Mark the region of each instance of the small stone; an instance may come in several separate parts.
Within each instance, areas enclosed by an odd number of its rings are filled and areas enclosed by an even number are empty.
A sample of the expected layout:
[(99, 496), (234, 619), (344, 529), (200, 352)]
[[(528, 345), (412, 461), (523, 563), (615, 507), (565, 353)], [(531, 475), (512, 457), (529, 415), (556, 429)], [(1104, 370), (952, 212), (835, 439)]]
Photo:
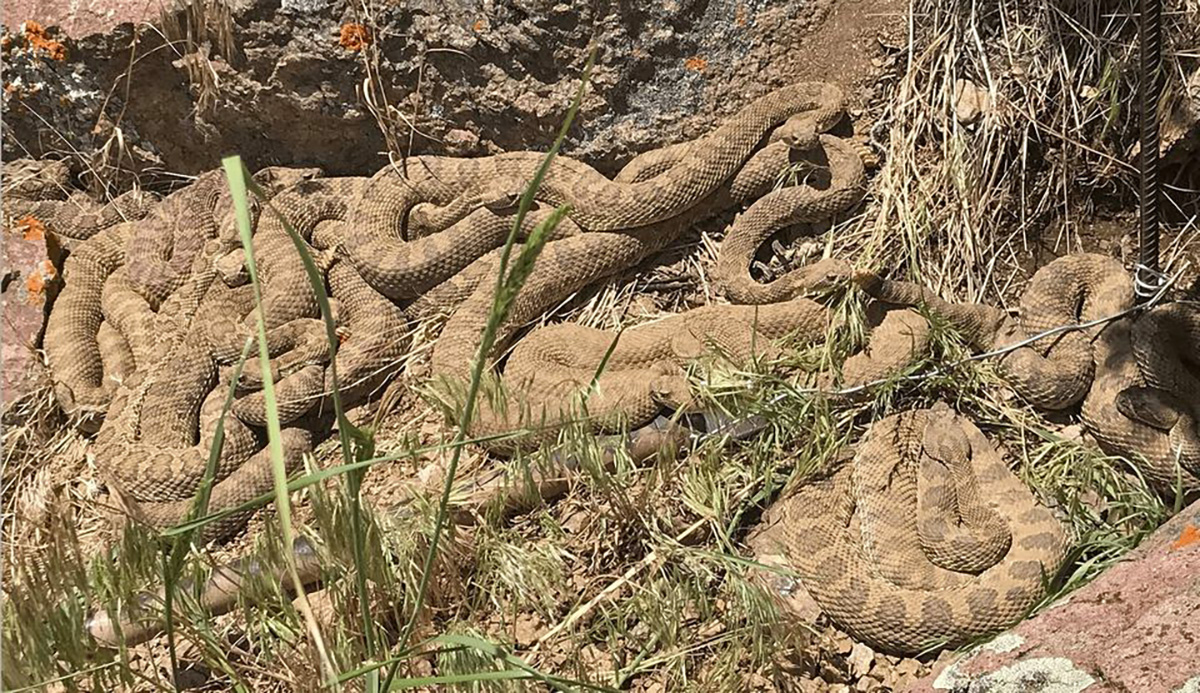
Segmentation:
[(524, 613), (517, 616), (516, 622), (514, 628), (515, 643), (522, 648), (526, 648), (532, 645), (545, 630), (545, 626), (540, 617), (535, 614)]
[(827, 659), (822, 659), (818, 665), (818, 674), (822, 680), (830, 684), (842, 682), (846, 680), (845, 672), (840, 669), (832, 662)]
[(964, 125), (972, 125), (979, 121), (983, 115), (989, 111), (991, 106), (990, 97), (987, 92), (979, 87), (969, 80), (958, 80), (955, 85), (956, 97), (955, 113), (959, 122)]
[(921, 664), (916, 660), (906, 658), (897, 663), (894, 668), (895, 673), (902, 676), (907, 675), (914, 676), (921, 670)]
[(854, 643), (847, 659), (851, 672), (853, 676), (860, 679), (866, 676), (869, 672), (875, 656), (874, 651), (869, 647), (861, 643)]
[(822, 680), (805, 677), (801, 678), (791, 679), (787, 682), (795, 688), (800, 693), (822, 693), (827, 690), (827, 686)]
[[(789, 619), (801, 624), (810, 625), (814, 623), (821, 612), (820, 608), (799, 581), (783, 573), (764, 570), (751, 570), (751, 579), (766, 589), (778, 602), (783, 612)], [(789, 569), (790, 565), (785, 557), (777, 554), (761, 554), (756, 559), (764, 565)]]
[(475, 133), (461, 129), (452, 129), (447, 132), (443, 139), (448, 153), (452, 155), (461, 155), (473, 153), (479, 144), (479, 138)]

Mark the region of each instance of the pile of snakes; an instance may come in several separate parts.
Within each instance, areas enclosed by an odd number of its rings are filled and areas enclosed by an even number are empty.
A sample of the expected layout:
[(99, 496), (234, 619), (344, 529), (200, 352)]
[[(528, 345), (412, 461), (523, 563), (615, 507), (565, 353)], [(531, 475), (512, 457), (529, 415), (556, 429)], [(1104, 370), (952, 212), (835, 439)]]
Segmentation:
[[(999, 369), (1017, 396), (1046, 411), (1081, 406), (1083, 423), (1106, 452), (1127, 457), (1162, 490), (1200, 491), (1200, 310), (1180, 302), (1133, 313), (1129, 275), (1117, 260), (1089, 254), (1060, 257), (1033, 276), (1015, 316), (986, 305), (949, 303), (920, 285), (853, 270), (848, 260), (827, 258), (762, 284), (749, 273), (756, 250), (779, 228), (835, 218), (863, 200), (869, 156), (861, 144), (828, 133), (845, 116), (843, 94), (828, 83), (799, 83), (758, 98), (704, 138), (640, 154), (611, 179), (569, 157), (555, 157), (518, 229), (516, 250), (562, 204), (568, 214), (553, 230), (497, 333), (485, 370), (490, 384), (467, 433), (502, 456), (553, 441), (584, 397), (592, 432), (635, 431), (664, 411), (690, 408), (688, 364), (715, 354), (735, 362), (780, 355), (779, 341), (818, 343), (830, 333), (830, 311), (806, 293), (854, 284), (886, 312), (865, 347), (821, 380), (844, 387), (885, 379), (926, 354), (932, 316), (953, 325), (978, 351), (1001, 350)], [(236, 392), (224, 435), (209, 512), (238, 506), (272, 490), (263, 382), (275, 383), (285, 462), (293, 472), (332, 426), (333, 365), (344, 401), (362, 401), (397, 373), (413, 321), (449, 314), (432, 352), (432, 385), (459, 402), (495, 301), (502, 246), (518, 222), (517, 201), (545, 157), (537, 152), (513, 152), (478, 158), (415, 156), (368, 177), (325, 177), (316, 169), (268, 168), (253, 175), (266, 197), (251, 206), (252, 252), (262, 293), (256, 300), (225, 174), (211, 172), (161, 199), (133, 192), (103, 204), (68, 188), (69, 172), (61, 162), (19, 161), (5, 165), (5, 214), (38, 219), (69, 248), (63, 285), (47, 321), (44, 344), (57, 403), (94, 438), (94, 457), (105, 480), (136, 520), (161, 529), (183, 521), (206, 469), (210, 446), (230, 387)], [(776, 503), (749, 539), (754, 551), (784, 554), (822, 609), (842, 628), (880, 650), (910, 654), (928, 645), (961, 643), (1019, 621), (1066, 558), (1068, 539), (1064, 527), (1015, 476), (979, 428), (944, 405), (894, 414), (875, 423), (853, 454)], [(740, 211), (724, 239), (712, 278), (730, 303), (713, 304), (618, 333), (571, 324), (544, 326), (516, 341), (521, 327), (580, 290), (603, 283), (671, 245), (694, 223), (731, 209)], [(288, 228), (298, 233), (325, 282), (340, 343), (332, 356), (318, 302)], [(263, 321), (271, 372), (250, 359), (236, 378), (235, 363)], [(244, 512), (205, 526), (205, 539), (227, 539), (245, 524)], [(1037, 338), (1044, 331), (1064, 325), (1084, 327)], [(500, 355), (516, 342), (499, 373)]]

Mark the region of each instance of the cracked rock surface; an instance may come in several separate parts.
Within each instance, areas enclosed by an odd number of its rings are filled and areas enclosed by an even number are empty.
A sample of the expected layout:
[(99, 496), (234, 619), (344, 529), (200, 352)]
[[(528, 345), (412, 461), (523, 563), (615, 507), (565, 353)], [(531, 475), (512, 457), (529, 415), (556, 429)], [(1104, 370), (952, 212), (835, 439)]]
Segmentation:
[[(890, 24), (874, 8), (848, 1), (682, 0), (660, 3), (557, 3), (540, 0), (449, 2), (426, 0), (369, 5), (370, 17), (358, 5), (311, 0), (201, 2), (165, 19), (143, 9), (143, 17), (119, 2), (107, 18), (81, 4), (55, 0), (5, 8), (4, 157), (75, 155), (77, 170), (95, 169), (108, 182), (129, 171), (140, 175), (191, 174), (217, 167), (221, 156), (239, 152), (252, 168), (268, 165), (318, 165), (331, 174), (370, 173), (387, 163), (386, 151), (470, 155), (525, 149), (543, 150), (552, 142), (567, 111), (591, 46), (598, 50), (588, 93), (564, 152), (610, 173), (637, 152), (701, 135), (756, 96), (797, 80), (830, 80), (844, 85), (852, 107), (874, 99), (870, 81), (883, 50), (880, 35)], [(65, 49), (54, 56), (31, 45), (27, 20), (39, 20)]]

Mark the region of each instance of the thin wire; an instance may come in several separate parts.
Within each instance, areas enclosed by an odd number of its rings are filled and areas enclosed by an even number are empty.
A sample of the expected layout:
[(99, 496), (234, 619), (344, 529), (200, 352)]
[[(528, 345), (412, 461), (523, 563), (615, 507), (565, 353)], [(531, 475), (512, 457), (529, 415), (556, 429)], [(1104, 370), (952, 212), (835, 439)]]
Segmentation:
[(1162, 301), (1168, 291), (1182, 276), (1182, 270), (1171, 277), (1157, 284), (1155, 292), (1146, 302), (1138, 304), (1114, 314), (1082, 323), (1060, 325), (1035, 334), (1019, 341), (994, 350), (972, 355), (922, 373), (909, 375), (898, 379), (892, 378), (883, 378), (848, 388), (836, 390), (824, 390), (820, 388), (794, 388), (789, 392), (779, 393), (767, 402), (771, 404), (777, 404), (791, 394), (802, 393), (822, 393), (833, 396), (855, 394), (875, 386), (896, 381), (921, 381), (937, 377), (962, 364), (1003, 355), (1029, 345), (1044, 338), (1075, 331), (1085, 330), (1117, 320), (1138, 312), (1151, 309)]

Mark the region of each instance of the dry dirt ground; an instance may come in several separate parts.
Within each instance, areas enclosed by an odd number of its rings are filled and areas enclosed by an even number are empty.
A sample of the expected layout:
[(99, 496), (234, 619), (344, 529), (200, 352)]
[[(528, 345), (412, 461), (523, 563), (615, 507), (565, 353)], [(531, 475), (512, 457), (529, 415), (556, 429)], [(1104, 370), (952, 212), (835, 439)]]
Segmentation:
[[(72, 24), (80, 36), (51, 35), (65, 47), (65, 59), (28, 50), (17, 26), (39, 7), (6, 6), (6, 52), (4, 157), (68, 155), (93, 191), (119, 189), (133, 180), (162, 191), (184, 176), (216, 167), (222, 154), (239, 152), (250, 165), (319, 165), (331, 174), (369, 174), (386, 163), (386, 151), (467, 155), (547, 147), (564, 114), (590, 39), (602, 46), (592, 88), (563, 153), (612, 173), (635, 153), (700, 135), (754, 97), (783, 84), (812, 79), (842, 85), (850, 100), (850, 129), (870, 136), (882, 155), (888, 144), (884, 113), (905, 70), (903, 49), (910, 35), (909, 2), (844, 0), (670, 2), (644, 7), (601, 1), (586, 8), (535, 0), (508, 4), (415, 2), (405, 5), (348, 5), (299, 2), (196, 3), (201, 12), (175, 15), (162, 31), (129, 23), (88, 35), (88, 21)], [(464, 626), (505, 642), (534, 666), (550, 672), (629, 670), (629, 690), (657, 691), (679, 687), (680, 676), (712, 690), (733, 690), (729, 673), (745, 666), (738, 689), (818, 691), (898, 690), (928, 672), (930, 662), (875, 654), (824, 623), (798, 638), (770, 668), (758, 665), (752, 655), (762, 636), (732, 614), (745, 605), (728, 594), (640, 609), (640, 618), (674, 612), (663, 631), (632, 622), (622, 643), (607, 600), (582, 618), (569, 638), (554, 629), (589, 598), (614, 585), (611, 602), (669, 600), (654, 590), (676, 578), (678, 556), (664, 556), (623, 577), (646, 553), (646, 519), (630, 499), (661, 501), (673, 482), (634, 474), (620, 493), (590, 484), (506, 523), (457, 529), (448, 541), (446, 576), (434, 583), (433, 616), (438, 626)], [(547, 319), (568, 317), (608, 325), (709, 302), (704, 275), (729, 214), (699, 225), (675, 248), (606, 288), (588, 291)], [(48, 468), (5, 470), (6, 495), (22, 494), (27, 544), (39, 542), (38, 522), (66, 508), (85, 545), (109, 542), (105, 492), (88, 460), (86, 438), (36, 431), (55, 440)], [(377, 423), (380, 450), (447, 440), (442, 416), (417, 395), (432, 335), (419, 333), (404, 374), (378, 400), (352, 413), (356, 422)], [(1069, 248), (1131, 256), (1129, 204), (1119, 201), (1087, 219), (1048, 224), (1027, 242), (1013, 271), (1025, 274)], [(445, 456), (430, 454), (372, 468), (363, 495), (382, 516), (411, 501), (415, 489), (433, 489)], [(700, 511), (666, 506), (653, 514), (654, 532), (700, 547), (718, 546), (706, 532), (687, 533)], [(312, 674), (310, 653), (285, 658), (284, 672), (258, 672), (254, 687), (285, 689)], [(240, 613), (219, 621), (241, 663), (252, 661), (257, 642), (238, 635)], [(162, 639), (134, 652), (134, 667), (161, 671), (167, 655)], [(226, 680), (185, 650), (194, 684), (220, 690)], [(217, 553), (219, 560), (242, 554), (272, 517), (261, 512), (245, 536)], [(373, 27), (370, 42), (354, 50), (338, 37), (349, 22)], [(767, 247), (763, 255), (765, 275), (805, 255), (789, 249), (775, 258)], [(465, 476), (484, 472), (487, 460), (474, 454), (460, 468)], [(446, 663), (431, 656), (417, 661), (411, 674), (427, 674)], [(639, 649), (650, 632), (671, 632), (672, 642)], [(1183, 231), (1183, 254), (1200, 264), (1200, 250)], [(493, 582), (468, 585), (468, 568), (481, 569)], [(321, 446), (320, 462), (336, 460), (336, 442)], [(300, 499), (298, 522), (314, 522), (312, 508)], [(548, 564), (555, 576), (542, 582), (536, 572)], [(781, 234), (781, 246), (792, 245), (796, 234)], [(533, 572), (504, 577), (514, 566)]]

